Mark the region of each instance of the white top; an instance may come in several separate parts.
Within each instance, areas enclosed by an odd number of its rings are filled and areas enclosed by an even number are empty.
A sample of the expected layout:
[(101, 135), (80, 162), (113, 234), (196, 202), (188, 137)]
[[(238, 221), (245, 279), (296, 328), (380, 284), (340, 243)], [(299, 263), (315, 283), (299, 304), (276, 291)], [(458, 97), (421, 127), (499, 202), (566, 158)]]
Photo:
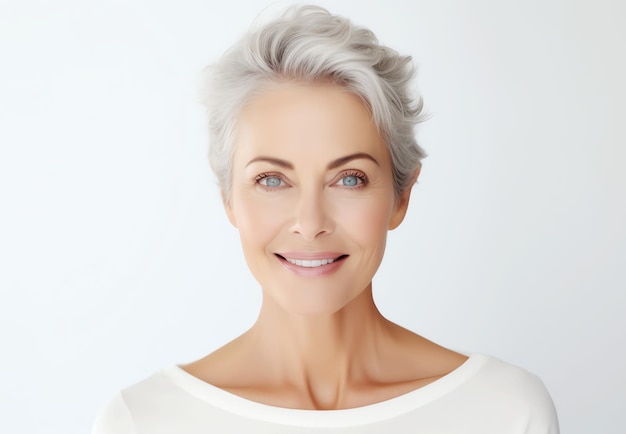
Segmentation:
[(357, 434), (369, 433), (486, 434), (559, 434), (559, 429), (554, 405), (545, 387), (539, 378), (522, 369), (485, 355), (472, 355), (464, 364), (449, 374), (423, 387), (389, 400), (357, 408), (338, 410), (304, 410), (283, 408), (257, 403), (222, 390), (195, 377), (176, 366), (161, 371), (118, 394), (101, 412), (95, 423), (93, 434), (116, 434), (269, 433), (274, 434), (299, 432)]

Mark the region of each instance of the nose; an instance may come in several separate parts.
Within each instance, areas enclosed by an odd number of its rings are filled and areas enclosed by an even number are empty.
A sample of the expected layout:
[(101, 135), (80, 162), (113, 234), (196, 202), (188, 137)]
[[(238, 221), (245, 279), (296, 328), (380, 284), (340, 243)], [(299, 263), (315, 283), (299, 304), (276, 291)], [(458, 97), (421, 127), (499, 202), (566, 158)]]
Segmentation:
[(301, 236), (307, 241), (314, 241), (318, 236), (330, 234), (334, 231), (334, 222), (330, 215), (330, 205), (325, 199), (323, 191), (315, 190), (304, 191), (300, 194), (295, 211), (294, 222), (292, 228), (292, 232)]

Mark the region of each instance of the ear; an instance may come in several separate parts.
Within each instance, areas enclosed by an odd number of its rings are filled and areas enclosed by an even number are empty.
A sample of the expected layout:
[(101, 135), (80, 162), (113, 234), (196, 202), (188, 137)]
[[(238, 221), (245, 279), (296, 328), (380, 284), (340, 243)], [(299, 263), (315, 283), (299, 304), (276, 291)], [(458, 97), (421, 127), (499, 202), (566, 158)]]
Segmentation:
[(417, 181), (421, 170), (421, 167), (415, 171), (411, 181), (408, 187), (396, 198), (395, 205), (394, 209), (391, 216), (388, 229), (392, 230), (398, 227), (402, 222), (407, 212), (411, 193), (413, 186)]
[(222, 201), (225, 211), (230, 222), (237, 229), (237, 225), (236, 220), (230, 199), (225, 194), (223, 190), (222, 193)]

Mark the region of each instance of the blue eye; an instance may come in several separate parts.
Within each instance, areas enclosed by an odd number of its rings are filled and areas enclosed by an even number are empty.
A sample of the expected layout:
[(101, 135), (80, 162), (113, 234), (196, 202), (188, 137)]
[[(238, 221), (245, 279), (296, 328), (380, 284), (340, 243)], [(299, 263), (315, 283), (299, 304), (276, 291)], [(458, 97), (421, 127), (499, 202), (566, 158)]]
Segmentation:
[(283, 182), (280, 178), (273, 176), (267, 176), (258, 181), (262, 184), (267, 187), (274, 188), (282, 186)]
[(350, 187), (360, 187), (365, 183), (366, 179), (364, 175), (352, 174), (346, 174), (336, 183), (341, 186)]
[(355, 186), (359, 183), (359, 179), (355, 176), (351, 175), (343, 178), (342, 177), (342, 181), (343, 185), (348, 186)]

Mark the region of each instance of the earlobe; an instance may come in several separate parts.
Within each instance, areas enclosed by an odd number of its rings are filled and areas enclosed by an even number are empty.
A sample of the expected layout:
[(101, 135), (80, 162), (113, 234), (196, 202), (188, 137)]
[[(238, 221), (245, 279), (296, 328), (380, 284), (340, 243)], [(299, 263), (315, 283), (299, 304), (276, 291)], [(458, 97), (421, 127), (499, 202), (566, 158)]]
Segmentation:
[(393, 230), (397, 228), (402, 222), (407, 212), (410, 198), (411, 191), (419, 176), (421, 169), (422, 168), (418, 168), (414, 173), (411, 182), (407, 188), (400, 195), (396, 200), (395, 208), (389, 222), (389, 230)]
[(409, 186), (396, 201), (396, 205), (390, 220), (388, 230), (394, 230), (400, 225), (404, 218), (408, 209), (408, 205), (410, 193), (412, 186)]

